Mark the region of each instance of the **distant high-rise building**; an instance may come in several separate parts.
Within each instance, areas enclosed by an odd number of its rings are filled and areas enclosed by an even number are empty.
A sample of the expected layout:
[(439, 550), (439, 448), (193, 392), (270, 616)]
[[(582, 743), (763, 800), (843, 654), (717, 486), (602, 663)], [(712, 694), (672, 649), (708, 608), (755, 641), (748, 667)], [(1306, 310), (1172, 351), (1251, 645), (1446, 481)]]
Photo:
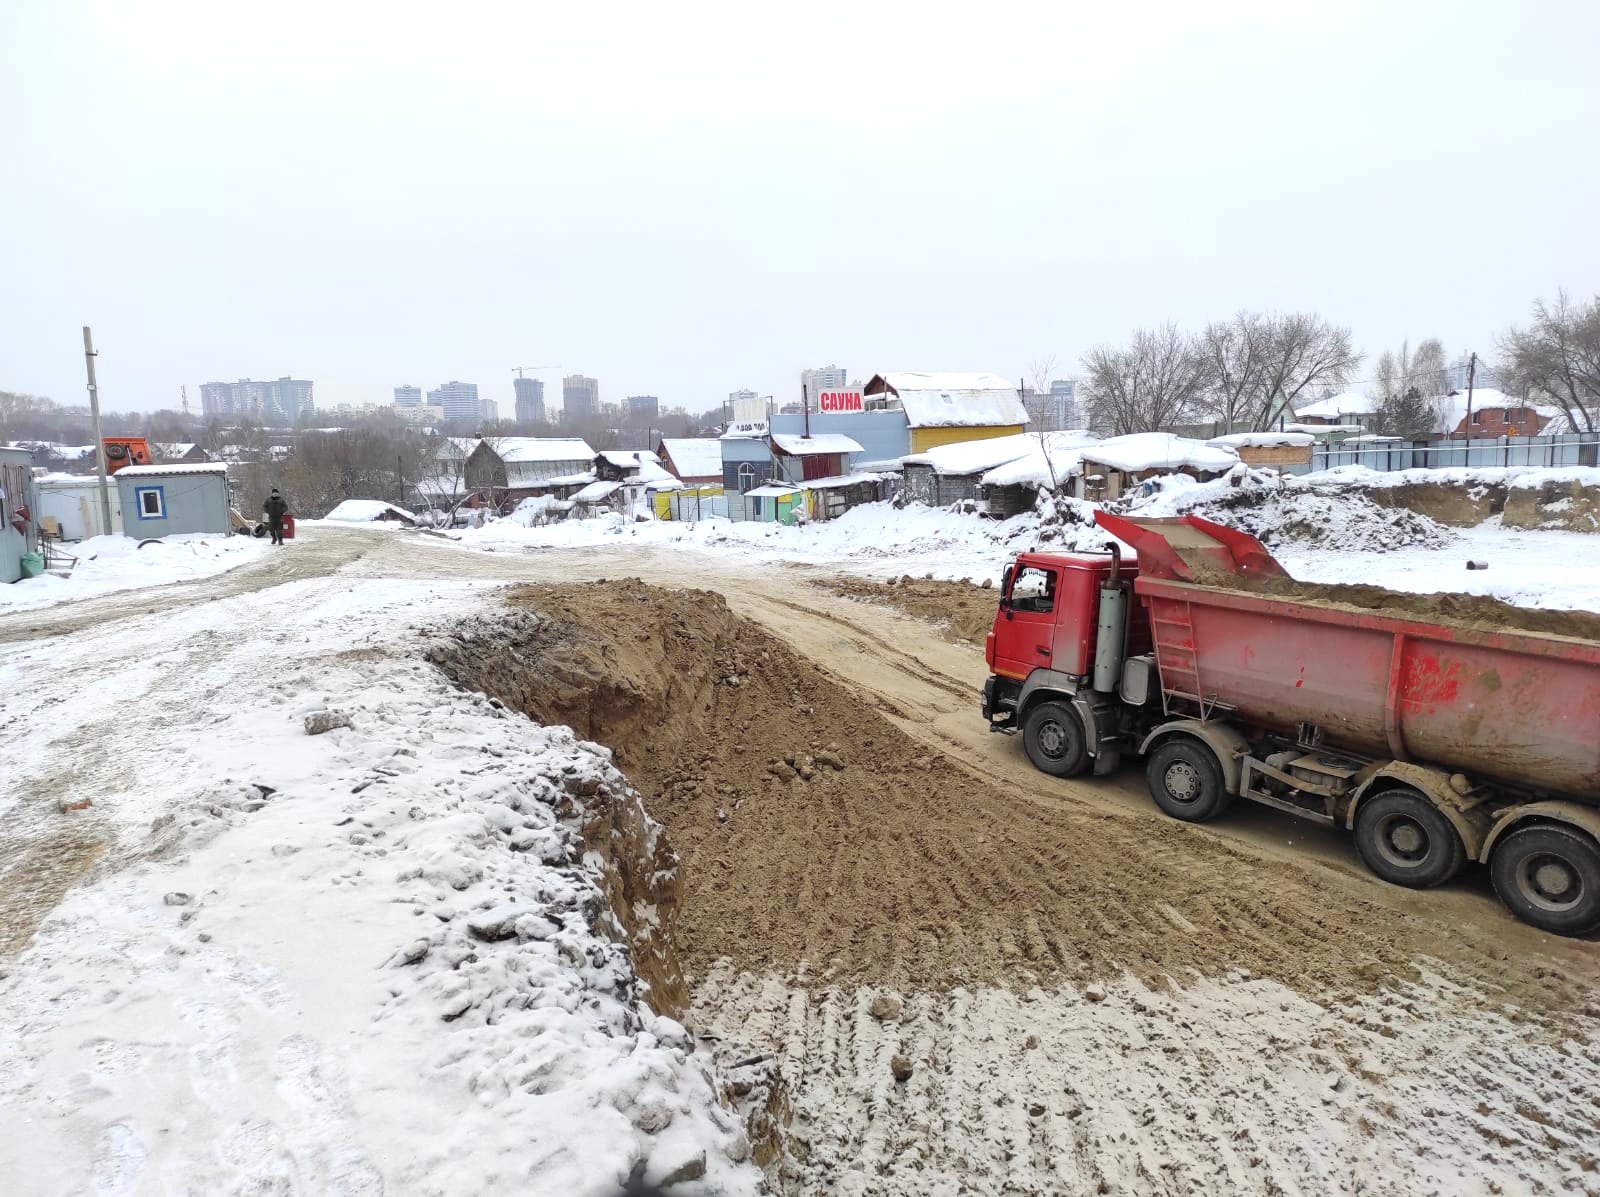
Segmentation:
[(201, 384), (201, 395), (202, 415), (207, 418), (223, 418), (232, 417), (235, 413), (233, 384), (221, 382), (208, 382)]
[(1046, 428), (1042, 431), (1056, 431), (1083, 427), (1082, 412), (1076, 392), (1077, 380), (1052, 380), (1045, 400)]
[(513, 380), (515, 395), (515, 421), (522, 424), (544, 422), (546, 418), (543, 381), (534, 378), (518, 377)]
[(397, 408), (407, 409), (422, 407), (423, 393), (420, 387), (408, 385), (394, 387), (393, 394), (393, 405)]
[(314, 411), (313, 382), (284, 376), (276, 380), (264, 381), (241, 379), (234, 383), (211, 382), (202, 384), (202, 413), (208, 416), (294, 419)]
[[(1470, 368), (1470, 358), (1464, 355), (1445, 368), (1442, 383), (1442, 393), (1453, 391), (1464, 393), (1468, 390), (1468, 376)], [(1473, 372), (1473, 389), (1482, 389), (1486, 388), (1504, 390), (1502, 382), (1498, 376), (1480, 360)]]
[(849, 389), (848, 382), (848, 372), (843, 368), (831, 365), (827, 367), (803, 370), (801, 374), (802, 389), (812, 410), (817, 410), (816, 396), (824, 391), (841, 391)]
[(592, 417), (600, 412), (599, 385), (597, 379), (581, 375), (571, 375), (563, 378), (563, 415), (568, 420)]
[(442, 408), (445, 420), (478, 420), (484, 417), (484, 410), (480, 402), (477, 384), (452, 381), (427, 392), (428, 405)]
[(640, 395), (627, 397), (627, 412), (630, 419), (635, 422), (654, 421), (659, 415), (659, 398), (652, 395)]

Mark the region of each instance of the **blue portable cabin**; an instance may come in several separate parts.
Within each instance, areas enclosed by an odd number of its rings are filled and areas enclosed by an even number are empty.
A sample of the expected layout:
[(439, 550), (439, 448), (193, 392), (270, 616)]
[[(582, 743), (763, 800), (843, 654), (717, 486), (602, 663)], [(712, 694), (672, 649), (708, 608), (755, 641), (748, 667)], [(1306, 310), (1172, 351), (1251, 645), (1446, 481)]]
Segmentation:
[(124, 467), (114, 475), (122, 506), (124, 534), (139, 539), (185, 534), (227, 534), (232, 531), (227, 466), (222, 463), (175, 463)]

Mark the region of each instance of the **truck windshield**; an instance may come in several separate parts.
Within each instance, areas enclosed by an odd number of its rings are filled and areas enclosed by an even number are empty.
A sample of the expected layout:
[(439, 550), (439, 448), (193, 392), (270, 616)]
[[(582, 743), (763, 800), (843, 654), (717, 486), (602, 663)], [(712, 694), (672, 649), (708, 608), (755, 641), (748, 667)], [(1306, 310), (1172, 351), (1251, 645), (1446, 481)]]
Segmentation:
[(1056, 582), (1056, 575), (1054, 571), (1028, 566), (1019, 570), (1014, 579), (1010, 595), (1014, 610), (1042, 613), (1052, 612)]

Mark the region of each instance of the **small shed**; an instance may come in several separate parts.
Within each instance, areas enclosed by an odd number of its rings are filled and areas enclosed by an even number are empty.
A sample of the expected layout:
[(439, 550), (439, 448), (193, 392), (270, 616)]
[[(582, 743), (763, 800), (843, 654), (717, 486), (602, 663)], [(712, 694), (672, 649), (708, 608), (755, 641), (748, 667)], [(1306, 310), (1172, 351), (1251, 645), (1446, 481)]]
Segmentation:
[(23, 557), (38, 550), (38, 532), (32, 456), (28, 449), (0, 447), (0, 583), (16, 582), (23, 577)]
[(120, 499), (125, 534), (139, 538), (198, 533), (223, 535), (231, 532), (230, 503), (226, 465), (222, 463), (191, 463), (125, 466), (116, 473), (114, 480)]
[(1218, 477), (1240, 464), (1234, 451), (1167, 433), (1153, 432), (1114, 437), (1079, 450), (1081, 469), (1077, 482), (1077, 499), (1114, 500), (1133, 489), (1141, 482), (1152, 477), (1181, 473), (1202, 480)]
[(419, 523), (414, 513), (382, 500), (350, 499), (339, 503), (323, 517), (326, 521), (358, 523), (382, 523), (413, 527)]
[(869, 403), (898, 402), (909, 430), (909, 449), (916, 455), (938, 446), (981, 439), (1004, 437), (1022, 433), (1029, 419), (1015, 384), (993, 373), (952, 373), (894, 372), (874, 375), (862, 390)]
[(1310, 433), (1282, 431), (1232, 433), (1207, 440), (1208, 445), (1234, 451), (1242, 462), (1248, 466), (1271, 468), (1287, 471), (1310, 468), (1313, 449), (1316, 438)]
[(119, 491), (113, 478), (107, 484), (111, 521), (110, 527), (103, 526), (98, 475), (53, 474), (36, 479), (38, 521), (42, 532), (65, 541), (80, 541), (96, 535), (121, 535), (123, 531)]

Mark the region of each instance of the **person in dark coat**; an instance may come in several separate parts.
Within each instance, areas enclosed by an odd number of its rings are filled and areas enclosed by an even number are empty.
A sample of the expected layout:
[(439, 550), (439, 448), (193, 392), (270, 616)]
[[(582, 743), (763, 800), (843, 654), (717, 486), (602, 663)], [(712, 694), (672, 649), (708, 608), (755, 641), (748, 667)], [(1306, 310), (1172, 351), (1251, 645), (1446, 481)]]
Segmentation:
[(263, 506), (263, 511), (268, 523), (273, 545), (283, 545), (284, 519), (289, 507), (277, 489), (273, 488)]

